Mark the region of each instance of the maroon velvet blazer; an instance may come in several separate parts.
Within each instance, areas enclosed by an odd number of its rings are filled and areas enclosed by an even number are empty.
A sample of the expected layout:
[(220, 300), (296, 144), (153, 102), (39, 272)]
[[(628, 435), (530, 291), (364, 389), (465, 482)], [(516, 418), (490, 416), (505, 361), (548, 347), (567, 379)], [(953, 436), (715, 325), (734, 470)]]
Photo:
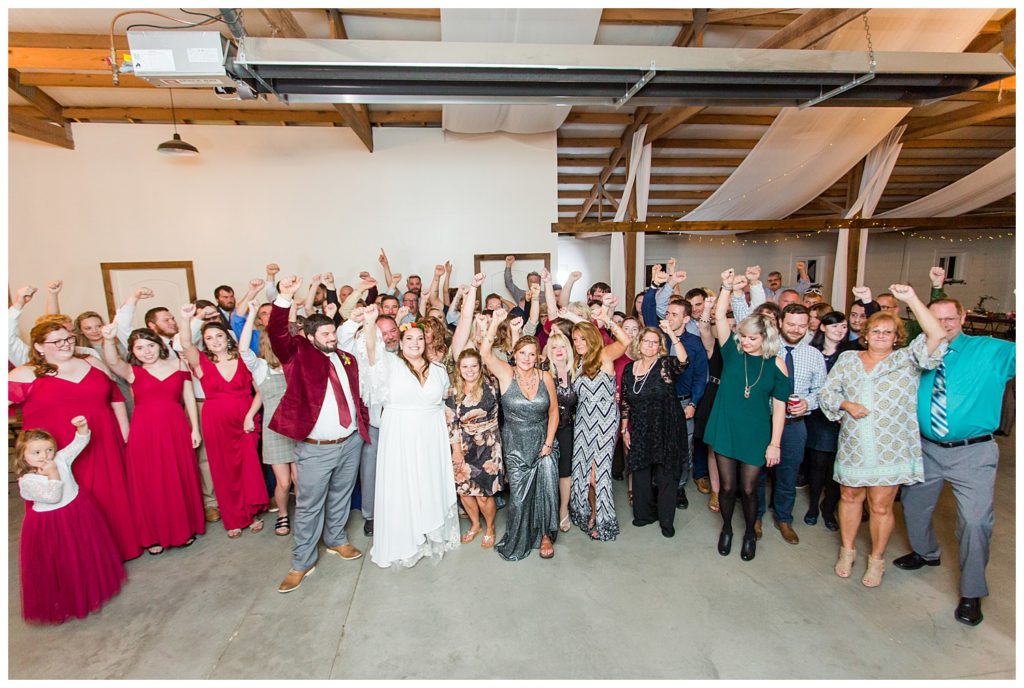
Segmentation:
[[(288, 308), (279, 307), (275, 303), (266, 329), (273, 351), (283, 365), (287, 386), (285, 393), (269, 425), (273, 431), (297, 441), (307, 438), (315, 425), (329, 385), (328, 368), (331, 364), (328, 358), (302, 335), (291, 336), (288, 331)], [(349, 410), (356, 415), (359, 433), (366, 442), (370, 442), (369, 427), (369, 413), (359, 394), (359, 368), (354, 356), (339, 351), (334, 354), (341, 357), (356, 408)]]

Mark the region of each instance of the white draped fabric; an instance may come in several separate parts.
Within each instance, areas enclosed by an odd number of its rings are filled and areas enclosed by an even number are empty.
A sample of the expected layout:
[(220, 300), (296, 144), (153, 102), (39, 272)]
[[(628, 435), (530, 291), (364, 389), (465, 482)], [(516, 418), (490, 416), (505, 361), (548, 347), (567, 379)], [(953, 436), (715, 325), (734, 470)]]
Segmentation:
[[(633, 136), (625, 186), (614, 219), (615, 223), (625, 221), (629, 203), (635, 186), (637, 215), (637, 220), (646, 221), (648, 208), (652, 150), (652, 144), (643, 145), (648, 125), (642, 125)], [(620, 298), (620, 309), (628, 313), (632, 305), (625, 303), (627, 285), (624, 241), (625, 237), (624, 233), (611, 232), (610, 274), (612, 293)], [(645, 235), (641, 233), (637, 235), (636, 254), (636, 265), (634, 291), (642, 290), (645, 280)]]
[[(566, 9), (453, 9), (441, 8), (442, 40), (458, 42), (593, 44), (600, 21), (601, 10), (596, 8)], [(500, 131), (517, 134), (531, 134), (555, 131), (563, 123), (571, 108), (567, 106), (547, 105), (444, 105), (442, 120), (444, 130), (461, 133), (486, 133)]]
[(876, 216), (880, 218), (923, 217), (949, 217), (969, 212), (1005, 197), (1015, 192), (1015, 148), (1014, 148), (967, 176), (925, 197)]
[[(841, 178), (905, 116), (909, 108), (864, 108), (814, 107), (804, 110), (787, 108), (783, 110), (742, 163), (716, 192), (681, 220), (776, 219), (785, 217), (811, 201)], [(966, 47), (993, 13), (992, 9), (944, 9), (939, 11), (928, 9), (872, 9), (868, 15), (875, 51), (936, 51), (959, 52)], [(828, 43), (827, 49), (865, 51), (865, 69), (867, 73), (867, 45), (862, 21), (858, 20), (838, 31)]]
[[(866, 218), (872, 217), (889, 179), (902, 148), (900, 140), (906, 128), (905, 125), (896, 128), (880, 143), (869, 152), (865, 159), (864, 168), (856, 200), (844, 214), (847, 219), (859, 216)], [(850, 277), (847, 273), (847, 260), (849, 241), (849, 229), (839, 229), (835, 264), (833, 273), (832, 298), (838, 308), (844, 301)], [(858, 263), (857, 274), (853, 276), (853, 284), (863, 284), (866, 253), (869, 231), (865, 228), (861, 233), (858, 248)]]

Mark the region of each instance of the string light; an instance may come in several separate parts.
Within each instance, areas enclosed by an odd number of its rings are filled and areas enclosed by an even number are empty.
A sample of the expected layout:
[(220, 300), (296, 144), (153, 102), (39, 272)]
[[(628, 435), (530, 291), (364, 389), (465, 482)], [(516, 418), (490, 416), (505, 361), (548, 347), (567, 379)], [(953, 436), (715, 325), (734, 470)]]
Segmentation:
[(972, 243), (977, 241), (1000, 240), (1005, 238), (1010, 239), (1015, 236), (1013, 232), (1009, 232), (992, 235), (962, 236), (954, 238), (941, 235), (937, 236), (925, 233), (904, 230), (898, 232), (905, 237), (930, 241), (948, 241), (951, 243)]
[(743, 246), (752, 245), (766, 245), (784, 243), (815, 237), (827, 231), (823, 229), (814, 231), (787, 233), (782, 238), (768, 239), (746, 239), (733, 237), (719, 238), (711, 236), (686, 234), (685, 236), (688, 242), (704, 243), (722, 245), (739, 245)]

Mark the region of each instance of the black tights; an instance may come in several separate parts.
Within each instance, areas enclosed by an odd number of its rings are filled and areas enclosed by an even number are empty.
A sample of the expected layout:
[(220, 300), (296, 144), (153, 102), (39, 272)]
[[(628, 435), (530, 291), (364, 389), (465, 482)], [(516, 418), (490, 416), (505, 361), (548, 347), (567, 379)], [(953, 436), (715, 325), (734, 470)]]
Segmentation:
[(723, 521), (723, 532), (732, 533), (731, 523), (736, 499), (737, 472), (739, 474), (740, 490), (740, 498), (746, 524), (745, 537), (753, 537), (757, 506), (756, 486), (761, 467), (747, 464), (717, 453), (716, 457), (719, 474), (720, 488), (719, 493), (720, 511)]
[(833, 470), (836, 453), (816, 450), (808, 449), (806, 451), (809, 466), (808, 475), (809, 501), (808, 516), (819, 516), (819, 499), (824, 491), (824, 500), (820, 503), (826, 519), (834, 519), (839, 499), (839, 487), (833, 478)]

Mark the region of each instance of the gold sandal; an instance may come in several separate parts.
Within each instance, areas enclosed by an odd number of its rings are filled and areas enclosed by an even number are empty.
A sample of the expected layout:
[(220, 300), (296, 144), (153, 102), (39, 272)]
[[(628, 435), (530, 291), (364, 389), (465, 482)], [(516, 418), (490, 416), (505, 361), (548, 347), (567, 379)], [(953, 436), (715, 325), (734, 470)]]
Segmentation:
[(720, 506), (718, 492), (712, 492), (708, 503), (708, 507), (711, 512), (718, 513), (720, 512)]
[(878, 587), (881, 583), (884, 572), (884, 559), (876, 559), (869, 556), (867, 568), (864, 576), (861, 581), (863, 585), (870, 588)]
[(489, 549), (493, 548), (495, 543), (495, 535), (487, 535), (485, 534), (482, 539), (481, 546), (482, 548)]
[(461, 536), (460, 540), (462, 544), (467, 544), (472, 542), (483, 530), (479, 528), (475, 529), (471, 529), (465, 533)]
[(564, 518), (562, 518), (559, 524), (559, 530), (562, 532), (568, 532), (571, 527), (571, 522), (570, 518), (567, 514)]
[(837, 562), (834, 568), (836, 575), (841, 578), (849, 578), (851, 574), (853, 564), (856, 557), (856, 549), (847, 549), (841, 546)]

